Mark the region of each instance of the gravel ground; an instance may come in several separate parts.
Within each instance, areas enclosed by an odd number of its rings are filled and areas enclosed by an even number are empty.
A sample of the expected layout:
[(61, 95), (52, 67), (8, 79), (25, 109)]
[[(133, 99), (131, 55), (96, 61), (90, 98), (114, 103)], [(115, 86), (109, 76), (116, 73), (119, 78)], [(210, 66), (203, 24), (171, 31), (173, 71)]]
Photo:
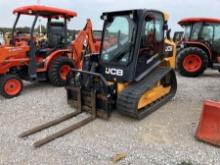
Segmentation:
[(73, 111), (66, 103), (66, 94), (64, 88), (55, 88), (46, 83), (36, 84), (32, 84), (26, 83), (24, 91), (20, 97), (9, 100), (0, 97), (0, 164), (19, 164), (24, 165), (29, 164), (33, 165), (46, 164), (50, 165), (101, 164), (113, 164), (111, 158), (118, 153), (127, 153), (127, 157), (117, 163), (122, 165), (133, 164), (178, 164), (184, 161), (189, 161), (195, 164), (207, 165), (220, 163), (220, 149), (197, 141), (194, 138), (195, 131), (197, 126), (202, 108), (202, 101), (205, 99), (220, 99), (219, 84), (220, 84), (219, 73), (209, 70), (201, 77), (192, 79), (178, 76), (178, 91), (176, 97), (170, 102), (148, 117), (140, 121), (136, 121), (120, 115), (115, 111), (109, 121), (104, 121), (99, 119), (76, 131), (54, 141), (39, 149), (34, 149), (32, 145), (33, 142), (61, 129), (87, 116), (83, 115), (76, 119), (72, 119), (60, 125), (39, 133), (24, 140), (17, 137), (20, 133), (35, 126)]

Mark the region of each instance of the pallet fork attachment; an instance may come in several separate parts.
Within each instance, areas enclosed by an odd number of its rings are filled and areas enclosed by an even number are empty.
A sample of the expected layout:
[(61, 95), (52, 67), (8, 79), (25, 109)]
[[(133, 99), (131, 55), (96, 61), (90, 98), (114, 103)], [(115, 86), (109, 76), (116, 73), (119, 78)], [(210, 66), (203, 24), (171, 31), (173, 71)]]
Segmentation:
[[(78, 111), (71, 113), (60, 118), (49, 122), (24, 132), (20, 135), (18, 136), (21, 138), (27, 137), (34, 134), (39, 132), (43, 130), (59, 124), (74, 117), (75, 117), (84, 112), (87, 112), (91, 114), (90, 116), (84, 119), (77, 123), (75, 123), (72, 125), (49, 136), (34, 143), (34, 147), (37, 148), (38, 148), (48, 143), (73, 131), (95, 120), (97, 116), (96, 109), (96, 92), (92, 92), (91, 95), (91, 103), (90, 110), (86, 109), (86, 110), (82, 108), (81, 102), (77, 102), (72, 104), (77, 104), (78, 108), (77, 107)], [(80, 88), (74, 88), (78, 94), (78, 100), (81, 100), (81, 95)]]

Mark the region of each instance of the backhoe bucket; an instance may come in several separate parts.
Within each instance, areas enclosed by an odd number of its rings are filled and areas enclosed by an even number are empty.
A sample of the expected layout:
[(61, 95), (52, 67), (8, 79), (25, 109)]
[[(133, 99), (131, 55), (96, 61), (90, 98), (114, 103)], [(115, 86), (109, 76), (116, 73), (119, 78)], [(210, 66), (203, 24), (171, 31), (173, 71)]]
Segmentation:
[(218, 146), (220, 147), (220, 100), (219, 102), (211, 101), (208, 100), (204, 102), (202, 115), (200, 121), (199, 125), (197, 129), (196, 136), (197, 139), (207, 143), (209, 143), (213, 145)]

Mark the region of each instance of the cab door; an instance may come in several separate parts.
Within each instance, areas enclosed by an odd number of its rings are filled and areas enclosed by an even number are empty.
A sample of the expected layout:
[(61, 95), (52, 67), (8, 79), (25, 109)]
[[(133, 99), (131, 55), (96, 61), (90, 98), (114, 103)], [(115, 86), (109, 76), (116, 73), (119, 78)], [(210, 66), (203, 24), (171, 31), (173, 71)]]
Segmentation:
[(142, 30), (141, 35), (141, 40), (138, 57), (137, 62), (136, 73), (136, 77), (138, 76), (146, 70), (152, 65), (154, 64), (154, 60), (152, 60), (154, 56), (158, 55), (159, 53), (163, 51), (164, 41), (164, 29), (163, 31), (164, 20), (162, 14), (157, 14), (153, 13), (155, 14), (145, 16), (145, 19)]
[(206, 44), (210, 47), (212, 47), (213, 43), (214, 32), (214, 28), (213, 24), (211, 24), (205, 23), (203, 26), (203, 27), (198, 39)]
[(215, 56), (220, 57), (220, 24), (216, 24), (214, 27), (214, 32), (213, 47), (212, 45), (213, 49), (213, 52)]

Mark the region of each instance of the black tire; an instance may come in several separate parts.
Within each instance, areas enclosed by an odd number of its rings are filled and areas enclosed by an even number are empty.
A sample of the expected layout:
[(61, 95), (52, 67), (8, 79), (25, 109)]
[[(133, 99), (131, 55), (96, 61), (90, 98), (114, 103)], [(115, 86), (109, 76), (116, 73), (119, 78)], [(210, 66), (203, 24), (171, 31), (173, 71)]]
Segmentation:
[[(180, 51), (178, 55), (177, 56), (177, 67), (178, 71), (182, 76), (191, 77), (196, 77), (202, 74), (203, 74), (203, 73), (208, 66), (208, 61), (209, 61), (207, 53), (201, 49), (196, 47), (189, 47), (187, 48), (186, 48)], [(190, 72), (185, 69), (183, 65), (184, 59), (188, 56), (193, 54), (194, 55), (196, 55), (201, 59), (202, 63), (201, 67), (196, 70), (197, 71)]]
[(73, 63), (68, 57), (61, 56), (57, 58), (52, 61), (49, 68), (48, 72), (48, 76), (50, 81), (54, 86), (58, 86), (60, 87), (65, 85), (66, 84), (66, 80), (63, 80), (60, 75), (59, 73), (62, 66), (64, 65), (68, 65), (72, 68), (74, 68), (75, 67)]
[[(13, 75), (7, 74), (9, 75), (5, 75), (1, 77), (0, 78), (0, 92), (3, 97), (7, 98), (11, 98), (19, 96), (23, 89), (23, 85), (22, 81), (19, 76), (15, 75)], [(7, 84), (9, 80), (16, 80), (17, 83), (19, 83), (19, 90), (17, 85), (17, 89), (18, 91), (13, 93), (13, 92), (11, 93), (6, 91), (5, 88), (6, 82)], [(16, 88), (15, 86), (13, 87), (12, 85), (12, 88)]]

